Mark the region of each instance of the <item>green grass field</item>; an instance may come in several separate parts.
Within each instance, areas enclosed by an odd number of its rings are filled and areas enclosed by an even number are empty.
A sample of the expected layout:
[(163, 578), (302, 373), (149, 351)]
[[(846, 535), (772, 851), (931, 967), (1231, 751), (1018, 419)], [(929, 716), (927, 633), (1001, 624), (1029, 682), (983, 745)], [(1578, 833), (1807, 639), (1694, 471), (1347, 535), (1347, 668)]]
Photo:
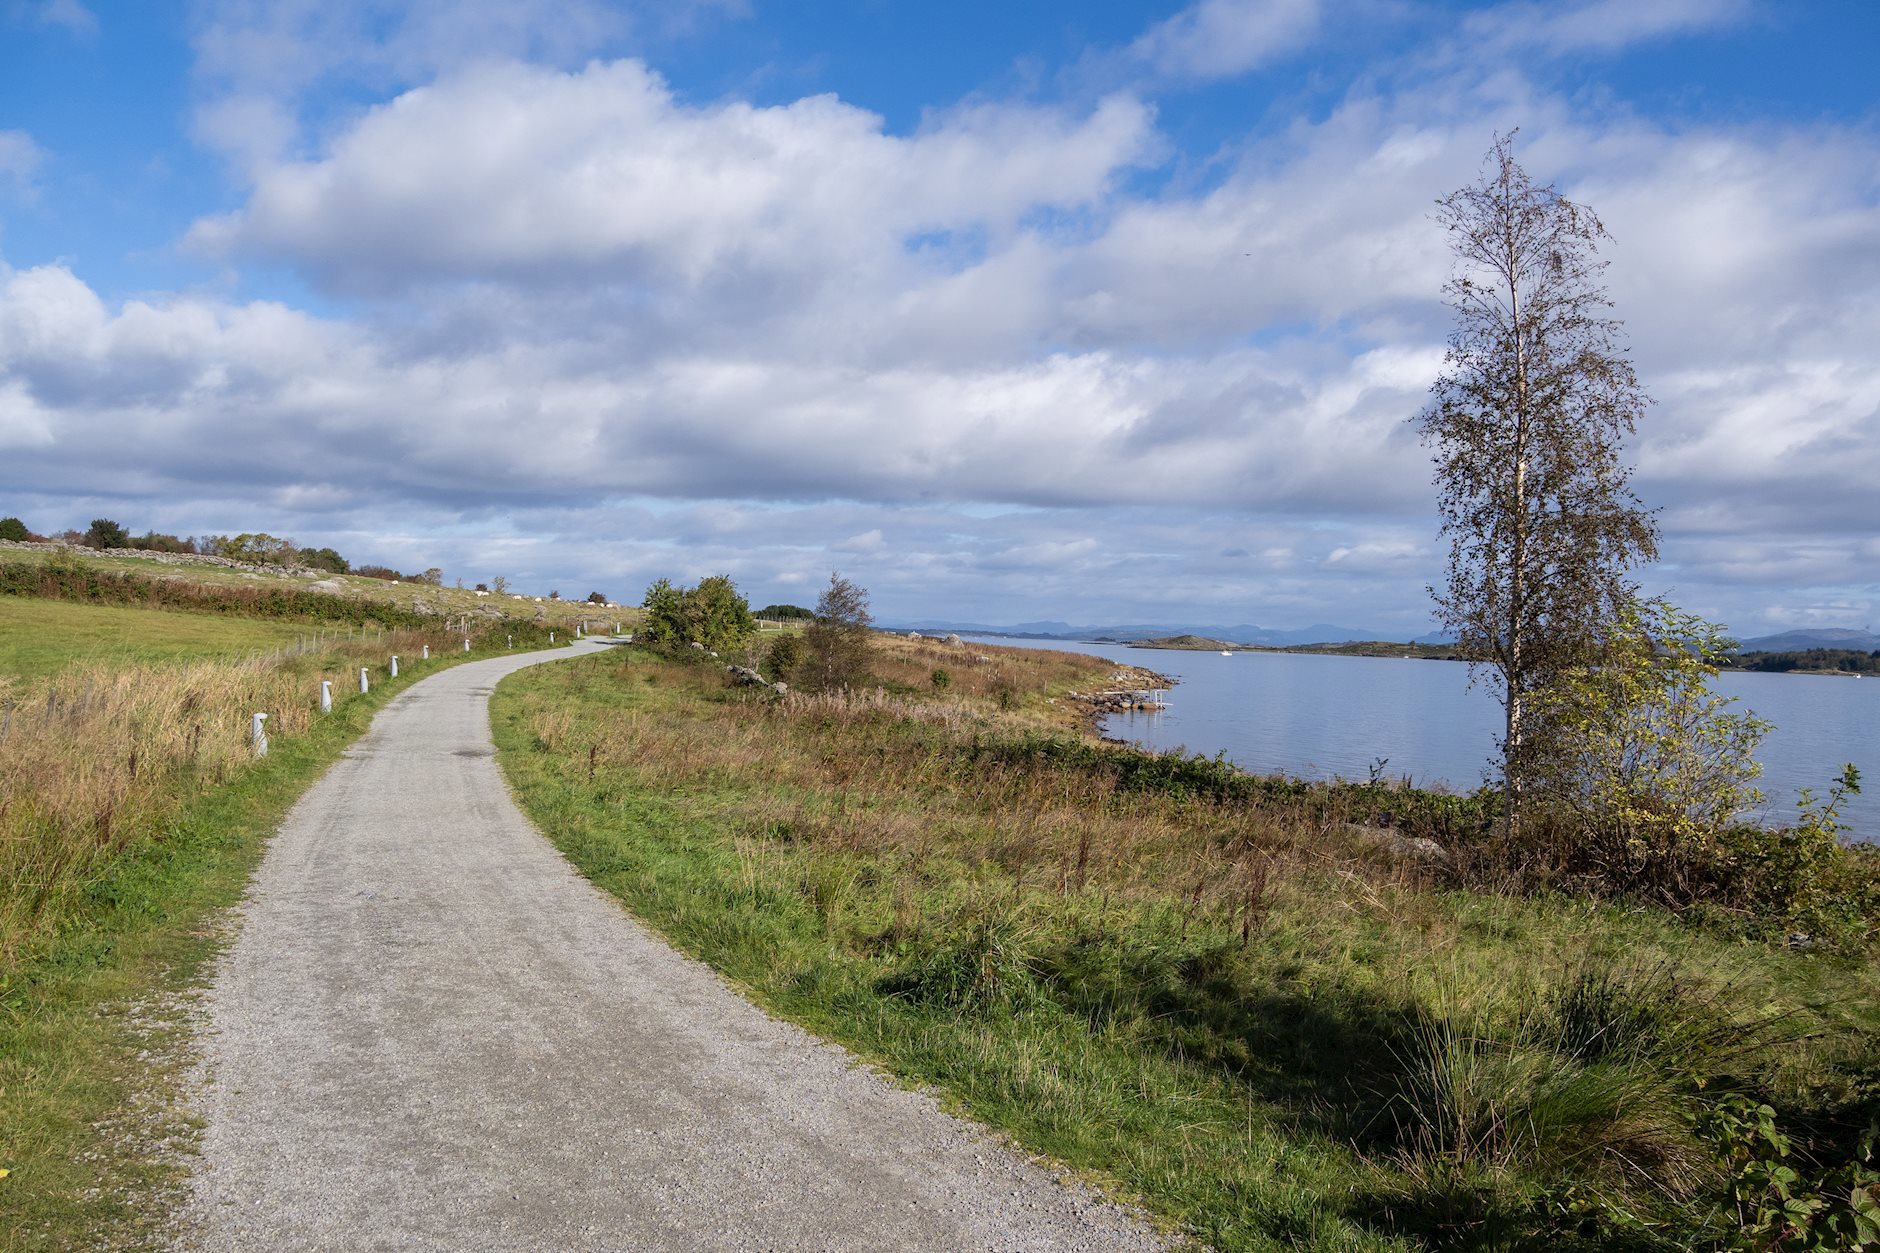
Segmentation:
[(89, 662), (124, 663), (170, 662), (268, 652), (312, 636), (317, 628), (299, 624), (118, 606), (89, 605), (13, 596), (0, 596), (0, 674), (28, 678), (50, 675), (76, 664)]

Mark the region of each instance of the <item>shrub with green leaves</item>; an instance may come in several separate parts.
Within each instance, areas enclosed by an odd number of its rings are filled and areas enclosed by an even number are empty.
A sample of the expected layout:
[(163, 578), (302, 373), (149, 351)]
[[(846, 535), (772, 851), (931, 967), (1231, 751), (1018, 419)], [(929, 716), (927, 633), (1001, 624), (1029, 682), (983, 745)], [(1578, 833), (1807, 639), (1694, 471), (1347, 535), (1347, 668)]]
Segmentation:
[(1571, 846), (1568, 859), (1620, 891), (1642, 891), (1677, 901), (1691, 898), (1698, 880), (1709, 880), (1720, 853), (1718, 836), (1763, 797), (1753, 784), (1762, 771), (1753, 754), (1771, 726), (1752, 714), (1732, 711), (1732, 701), (1709, 687), (1731, 645), (1718, 626), (1657, 599), (1629, 604), (1617, 615), (1597, 662), (1562, 673), (1532, 702), (1537, 731), (1530, 743), (1529, 779), (1542, 799), (1572, 816), (1562, 827)]
[(1720, 1247), (1757, 1253), (1792, 1253), (1880, 1249), (1880, 1173), (1874, 1169), (1875, 1128), (1863, 1137), (1857, 1159), (1830, 1167), (1810, 1179), (1793, 1157), (1790, 1139), (1778, 1128), (1775, 1108), (1738, 1094), (1724, 1095), (1697, 1120), (1697, 1133), (1710, 1147), (1727, 1177), (1727, 1216), (1733, 1229)]
[(713, 651), (734, 651), (756, 630), (747, 602), (727, 575), (705, 578), (694, 588), (674, 587), (669, 580), (661, 578), (649, 587), (641, 604), (646, 614), (638, 635), (649, 643), (673, 646), (694, 643)]
[(790, 680), (803, 663), (804, 649), (800, 634), (782, 634), (770, 643), (766, 659), (766, 666), (772, 678), (778, 680)]

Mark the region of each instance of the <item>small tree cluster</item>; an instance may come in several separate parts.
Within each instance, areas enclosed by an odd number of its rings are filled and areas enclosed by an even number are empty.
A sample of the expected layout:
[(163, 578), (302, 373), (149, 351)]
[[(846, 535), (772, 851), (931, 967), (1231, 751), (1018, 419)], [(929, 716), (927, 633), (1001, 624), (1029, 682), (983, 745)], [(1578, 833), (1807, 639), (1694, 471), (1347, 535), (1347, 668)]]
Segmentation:
[[(93, 519), (85, 532), (67, 531), (62, 536), (66, 541), (102, 550), (130, 550), (220, 556), (244, 562), (303, 566), (340, 574), (351, 572), (348, 560), (331, 547), (300, 548), (293, 540), (262, 532), (225, 535), (181, 536), (149, 530), (136, 537), (114, 519)], [(19, 518), (0, 518), (0, 538), (21, 541), (38, 539)], [(375, 577), (400, 578), (394, 571)], [(373, 567), (384, 572), (386, 567)]]
[(803, 661), (804, 651), (802, 636), (794, 633), (782, 633), (772, 640), (765, 656), (765, 667), (773, 679), (781, 681), (794, 681)]
[(835, 690), (857, 686), (868, 677), (871, 655), (870, 629), (872, 622), (866, 590), (832, 571), (829, 585), (819, 597), (814, 617), (803, 633), (804, 656), (800, 666), (799, 683), (814, 690)]
[(86, 546), (102, 550), (121, 549), (129, 546), (130, 536), (127, 530), (118, 523), (109, 519), (99, 518), (91, 521), (83, 536), (83, 542)]
[(671, 646), (695, 643), (713, 651), (730, 651), (740, 646), (756, 628), (747, 602), (728, 575), (708, 577), (692, 588), (676, 587), (663, 578), (649, 586), (642, 603), (646, 616), (638, 634), (649, 642)]
[(319, 547), (300, 550), (300, 563), (308, 567), (323, 570), (337, 574), (349, 573), (350, 564), (342, 555), (330, 547)]
[(195, 554), (198, 550), (197, 541), (192, 537), (182, 537), (165, 533), (158, 533), (153, 530), (131, 539), (127, 547), (137, 550), (174, 553)]
[(263, 533), (243, 533), (232, 536), (223, 535), (209, 537), (207, 551), (228, 559), (247, 563), (287, 565), (298, 563), (299, 549), (292, 540)]

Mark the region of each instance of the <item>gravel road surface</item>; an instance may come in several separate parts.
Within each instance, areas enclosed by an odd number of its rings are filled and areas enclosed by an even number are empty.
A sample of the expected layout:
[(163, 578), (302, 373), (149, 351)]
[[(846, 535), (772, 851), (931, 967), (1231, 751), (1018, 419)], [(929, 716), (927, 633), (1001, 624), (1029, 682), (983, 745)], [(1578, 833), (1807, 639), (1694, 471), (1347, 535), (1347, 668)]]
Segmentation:
[(209, 995), (197, 1109), (206, 1125), (179, 1246), (198, 1249), (989, 1250), (1147, 1250), (1165, 1246), (1143, 1223), (855, 1064), (847, 1053), (758, 1011), (701, 964), (675, 953), (577, 875), (517, 810), (494, 763), (487, 708), (492, 685), (513, 669), (570, 655), (564, 651), (467, 663), (419, 682), (380, 713), (371, 730), (294, 808), (265, 857)]

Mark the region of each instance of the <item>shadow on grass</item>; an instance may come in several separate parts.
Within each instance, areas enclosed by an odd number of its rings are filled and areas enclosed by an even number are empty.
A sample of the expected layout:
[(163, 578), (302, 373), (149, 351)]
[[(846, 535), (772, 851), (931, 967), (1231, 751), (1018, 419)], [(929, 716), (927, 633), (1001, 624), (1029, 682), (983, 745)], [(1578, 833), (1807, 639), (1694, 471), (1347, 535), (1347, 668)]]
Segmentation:
[(1128, 948), (1100, 939), (1075, 941), (1041, 956), (1035, 969), (1055, 1002), (1099, 1030), (1127, 1033), (1145, 1047), (1224, 1073), (1282, 1112), (1299, 1127), (1371, 1151), (1395, 1147), (1397, 1130), (1388, 1112), (1391, 1099), (1407, 1082), (1405, 1063), (1423, 1015), (1418, 1005), (1323, 981), (1310, 986), (1272, 979), (1237, 945), (1223, 944), (1184, 953), (1167, 949)]

